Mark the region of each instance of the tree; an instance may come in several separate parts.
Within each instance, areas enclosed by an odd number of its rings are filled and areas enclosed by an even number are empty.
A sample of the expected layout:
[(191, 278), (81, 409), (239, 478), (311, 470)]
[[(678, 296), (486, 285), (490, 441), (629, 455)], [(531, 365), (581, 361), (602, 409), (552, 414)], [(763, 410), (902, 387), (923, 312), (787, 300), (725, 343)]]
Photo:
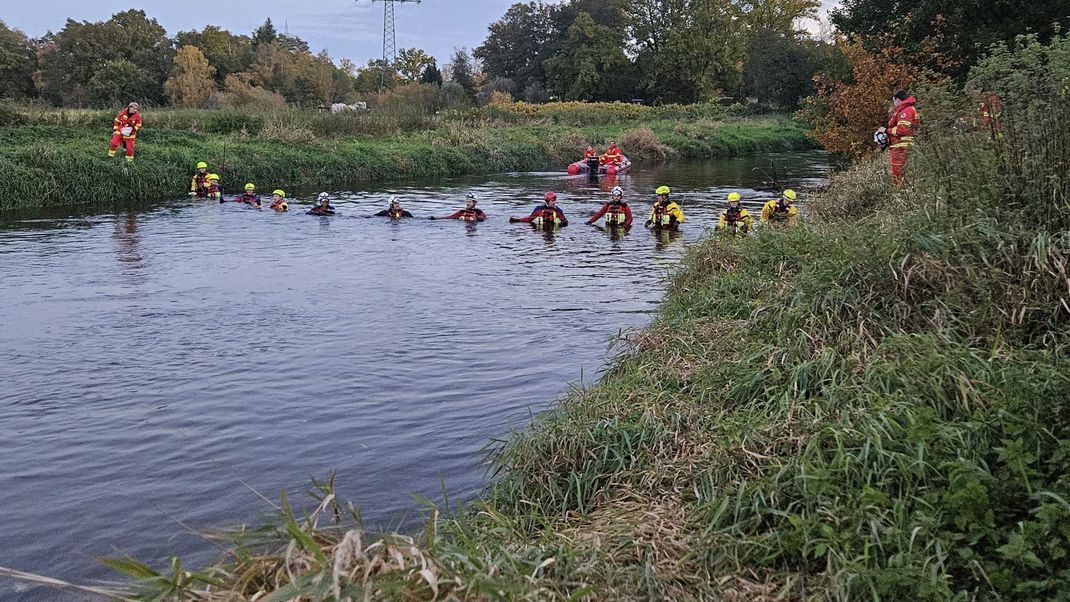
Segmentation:
[(176, 37), (177, 46), (190, 45), (201, 49), (210, 65), (214, 67), (216, 82), (221, 85), (229, 74), (250, 71), (254, 58), (252, 39), (248, 36), (235, 35), (218, 27), (210, 25), (200, 31), (180, 32)]
[(441, 71), (437, 67), (437, 63), (433, 62), (426, 67), (421, 75), (420, 83), (431, 84), (441, 86), (444, 81)]
[(516, 85), (513, 80), (506, 78), (495, 78), (487, 81), (482, 85), (476, 99), (478, 106), (486, 106), (494, 96), (507, 97), (511, 100), (515, 96), (516, 90)]
[(819, 0), (737, 0), (737, 4), (745, 22), (751, 31), (778, 34), (786, 36), (794, 36), (798, 33), (794, 24), (803, 19), (815, 19), (821, 4)]
[(398, 55), (395, 65), (395, 69), (406, 82), (418, 82), (426, 68), (435, 64), (435, 60), (431, 57), (422, 49), (411, 48), (407, 49), (404, 48), (398, 51)]
[(162, 85), (145, 70), (125, 58), (107, 62), (99, 68), (85, 85), (86, 99), (89, 104), (96, 107), (107, 108), (125, 105), (133, 101), (143, 102), (147, 99), (160, 98)]
[(276, 42), (279, 36), (270, 18), (267, 18), (265, 22), (255, 30), (252, 35), (252, 46), (255, 51), (259, 46)]
[(843, 34), (864, 39), (869, 50), (886, 45), (901, 47), (929, 67), (956, 78), (963, 78), (969, 68), (995, 43), (1013, 41), (1016, 36), (1034, 31), (1042, 42), (1051, 39), (1061, 24), (1064, 30), (1070, 23), (1070, 11), (1065, 0), (1037, 0), (1026, 2), (1015, 0), (899, 0), (893, 3), (882, 0), (845, 0), (831, 14), (831, 21)]
[[(114, 15), (108, 21), (96, 23), (68, 21), (58, 34), (47, 34), (42, 41), (35, 78), (45, 99), (55, 104), (77, 105), (100, 102), (102, 86), (110, 85), (116, 88), (129, 88), (132, 84), (122, 81), (107, 82), (97, 73), (111, 62), (110, 74), (115, 75), (125, 72), (115, 66), (127, 61), (138, 68), (126, 71), (154, 82), (152, 86), (143, 86), (141, 81), (134, 87), (139, 89), (141, 100), (150, 103), (163, 103), (163, 82), (170, 72), (174, 48), (163, 27), (140, 10), (129, 10)], [(96, 78), (97, 82), (93, 93), (88, 92), (90, 80)]]
[(796, 39), (778, 32), (759, 30), (750, 43), (744, 68), (744, 84), (746, 93), (756, 97), (761, 101), (786, 109), (797, 109), (803, 98), (815, 93), (814, 76), (820, 66), (818, 53), (814, 49), (815, 43)]
[(0, 20), (0, 97), (19, 99), (28, 98), (34, 94), (33, 74), (36, 66), (35, 50), (27, 37), (21, 31), (10, 29)]
[(165, 91), (172, 105), (184, 107), (199, 107), (204, 105), (215, 88), (213, 77), (215, 71), (199, 48), (187, 45), (179, 48), (175, 56), (170, 78), (164, 84)]
[(873, 131), (887, 123), (891, 93), (899, 89), (909, 89), (917, 82), (927, 81), (926, 72), (920, 67), (907, 64), (902, 49), (886, 48), (878, 52), (866, 50), (861, 42), (839, 42), (843, 52), (851, 66), (851, 81), (838, 81), (822, 76), (817, 79), (817, 95), (807, 99), (800, 115), (814, 126), (813, 136), (827, 149), (833, 152), (861, 155), (874, 148), (871, 141)]
[(466, 48), (459, 48), (455, 50), (448, 67), (449, 73), (449, 80), (458, 84), (463, 88), (470, 98), (474, 98), (476, 89), (474, 66)]
[(552, 56), (558, 32), (555, 21), (555, 15), (561, 8), (555, 5), (549, 6), (540, 2), (516, 3), (511, 6), (502, 18), (490, 25), (488, 39), (472, 53), (483, 62), (484, 72), (489, 79), (500, 78), (511, 78), (523, 88), (535, 83), (546, 85), (546, 75), (543, 65), (544, 61)]
[(632, 65), (624, 53), (624, 32), (605, 25), (598, 25), (589, 13), (580, 12), (568, 30), (566, 39), (560, 51), (545, 62), (549, 86), (556, 95), (567, 100), (625, 100), (632, 95), (634, 88)]
[(712, 99), (739, 88), (741, 84), (739, 65), (743, 62), (746, 37), (737, 25), (741, 17), (738, 7), (729, 0), (634, 0), (631, 6), (632, 34), (641, 87), (649, 97), (665, 102), (686, 103)]

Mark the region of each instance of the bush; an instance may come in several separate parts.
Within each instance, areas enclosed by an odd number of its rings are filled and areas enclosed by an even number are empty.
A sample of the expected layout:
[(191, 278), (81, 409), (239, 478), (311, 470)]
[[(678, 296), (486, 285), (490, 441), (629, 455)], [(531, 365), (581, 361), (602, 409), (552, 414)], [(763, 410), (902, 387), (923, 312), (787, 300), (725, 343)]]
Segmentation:
[(626, 149), (630, 160), (647, 160), (662, 161), (674, 155), (673, 149), (660, 143), (656, 134), (647, 125), (630, 130), (622, 134), (619, 144), (621, 148)]
[(26, 123), (26, 119), (18, 109), (14, 103), (0, 101), (0, 127), (13, 126), (17, 126)]

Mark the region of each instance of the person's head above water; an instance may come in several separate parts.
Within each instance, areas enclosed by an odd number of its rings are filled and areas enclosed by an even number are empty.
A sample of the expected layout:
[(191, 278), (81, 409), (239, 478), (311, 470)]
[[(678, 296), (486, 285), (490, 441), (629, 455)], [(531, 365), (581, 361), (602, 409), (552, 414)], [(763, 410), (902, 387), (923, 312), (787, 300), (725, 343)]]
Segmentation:
[(389, 200), (391, 210), (392, 209), (400, 209), (401, 204), (397, 196), (391, 196)]
[(330, 200), (329, 195), (325, 192), (321, 192), (317, 197), (319, 204), (324, 206), (329, 205)]
[(544, 198), (544, 204), (548, 206), (552, 207), (556, 206), (557, 196), (555, 192), (550, 191), (550, 192), (545, 193)]
[(658, 202), (664, 202), (668, 200), (670, 192), (670, 188), (667, 186), (660, 186), (655, 191)]
[(466, 196), (466, 209), (470, 210), (475, 208), (477, 201), (475, 194), (470, 192)]
[(737, 192), (732, 192), (727, 196), (728, 204), (732, 207), (737, 207), (741, 200), (741, 195)]
[(285, 193), (282, 189), (277, 189), (272, 192), (273, 196), (276, 200), (280, 200), (284, 198), (285, 197)]
[(202, 161), (196, 164), (196, 168), (199, 172), (203, 174), (207, 172), (208, 167), (207, 163)]
[(252, 183), (246, 183), (244, 187), (244, 190), (248, 193), (256, 192), (255, 191), (256, 186)]
[(623, 189), (619, 186), (615, 186), (611, 191), (611, 203), (618, 203), (622, 202), (624, 193)]

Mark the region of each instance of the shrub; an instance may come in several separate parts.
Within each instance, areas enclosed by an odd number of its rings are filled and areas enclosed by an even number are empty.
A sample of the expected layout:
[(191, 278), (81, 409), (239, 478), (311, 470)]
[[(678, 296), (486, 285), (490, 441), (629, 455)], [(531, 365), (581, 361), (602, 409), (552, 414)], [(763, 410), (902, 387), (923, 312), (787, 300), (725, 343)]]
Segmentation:
[(622, 148), (627, 150), (629, 158), (636, 160), (645, 160), (662, 161), (674, 155), (673, 149), (660, 143), (656, 134), (648, 126), (642, 126), (625, 132), (620, 138), (619, 143)]

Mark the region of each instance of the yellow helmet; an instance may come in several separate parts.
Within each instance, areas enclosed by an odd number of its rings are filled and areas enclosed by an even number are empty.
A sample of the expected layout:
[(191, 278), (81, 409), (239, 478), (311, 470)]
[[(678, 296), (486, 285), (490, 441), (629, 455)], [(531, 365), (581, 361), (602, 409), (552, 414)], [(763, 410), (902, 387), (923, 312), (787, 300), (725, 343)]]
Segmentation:
[(245, 190), (255, 190), (255, 185), (252, 183), (246, 183), (244, 187)]
[(786, 199), (794, 201), (797, 196), (796, 192), (792, 189), (787, 189), (783, 191), (783, 195)]
[(210, 181), (217, 181), (221, 178), (218, 174), (212, 173), (207, 175), (207, 179)]
[(656, 195), (669, 195), (670, 193), (670, 188), (667, 186), (661, 186), (656, 189)]
[(741, 199), (741, 195), (737, 192), (733, 192), (729, 194), (727, 198), (729, 202), (739, 202)]
[(285, 193), (282, 189), (277, 189), (273, 191), (272, 195), (277, 195), (281, 197), (285, 197)]
[(208, 166), (206, 162), (201, 161), (196, 164), (196, 168), (199, 169), (207, 169)]

